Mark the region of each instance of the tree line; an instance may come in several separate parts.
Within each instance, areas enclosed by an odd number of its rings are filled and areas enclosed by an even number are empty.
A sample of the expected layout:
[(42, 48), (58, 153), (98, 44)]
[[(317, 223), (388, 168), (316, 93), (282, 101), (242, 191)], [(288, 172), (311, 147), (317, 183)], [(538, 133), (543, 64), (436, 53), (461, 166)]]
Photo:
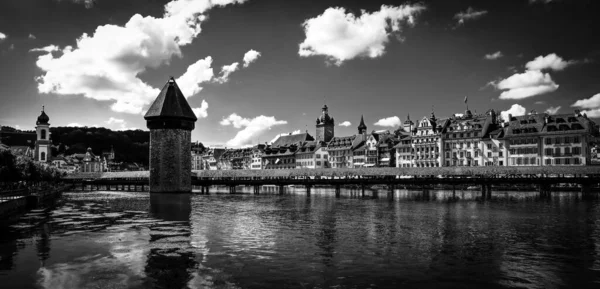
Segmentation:
[(25, 156), (14, 156), (10, 150), (0, 150), (0, 189), (13, 189), (21, 187), (27, 187), (38, 186), (44, 184), (60, 182), (58, 181), (66, 174), (53, 167), (43, 165), (34, 161), (30, 158)]

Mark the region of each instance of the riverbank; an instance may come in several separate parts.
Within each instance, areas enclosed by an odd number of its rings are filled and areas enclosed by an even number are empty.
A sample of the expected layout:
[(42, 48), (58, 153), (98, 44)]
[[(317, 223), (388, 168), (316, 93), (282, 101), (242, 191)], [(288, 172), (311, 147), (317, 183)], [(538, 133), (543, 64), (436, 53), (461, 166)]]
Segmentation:
[(51, 204), (61, 196), (62, 192), (71, 189), (72, 185), (59, 185), (61, 186), (41, 187), (35, 187), (27, 189), (23, 189), (0, 192), (0, 223), (10, 223), (15, 220), (21, 215), (33, 209), (43, 205)]

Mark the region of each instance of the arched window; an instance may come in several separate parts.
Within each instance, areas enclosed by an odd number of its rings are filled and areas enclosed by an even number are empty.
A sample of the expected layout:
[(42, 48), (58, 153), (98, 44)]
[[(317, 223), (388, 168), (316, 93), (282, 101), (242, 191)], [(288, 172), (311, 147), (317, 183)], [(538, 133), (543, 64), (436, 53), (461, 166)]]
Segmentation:
[(46, 139), (46, 130), (41, 130), (41, 139), (44, 140)]
[(45, 152), (41, 152), (40, 159), (41, 161), (45, 161), (46, 159), (46, 153)]

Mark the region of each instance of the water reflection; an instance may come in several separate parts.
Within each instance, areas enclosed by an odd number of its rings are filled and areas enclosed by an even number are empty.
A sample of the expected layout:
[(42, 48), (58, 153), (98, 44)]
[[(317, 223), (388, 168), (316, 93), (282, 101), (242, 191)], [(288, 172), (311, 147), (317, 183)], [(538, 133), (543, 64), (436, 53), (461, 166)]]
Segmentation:
[[(371, 198), (373, 192), (367, 191), (364, 199), (360, 190), (342, 191), (341, 198), (336, 198), (333, 190), (315, 188), (309, 198), (301, 188), (288, 190), (282, 197), (276, 192), (257, 195), (170, 195), (115, 192), (67, 193), (56, 208), (31, 212), (0, 234), (0, 284), (9, 284), (8, 288), (344, 288), (507, 288), (598, 287), (600, 279), (600, 201), (583, 201), (579, 194), (554, 192), (550, 198), (541, 198), (534, 192), (494, 192), (491, 200), (481, 200), (479, 191), (418, 191), (396, 190), (392, 198)], [(388, 195), (382, 189), (379, 196)]]

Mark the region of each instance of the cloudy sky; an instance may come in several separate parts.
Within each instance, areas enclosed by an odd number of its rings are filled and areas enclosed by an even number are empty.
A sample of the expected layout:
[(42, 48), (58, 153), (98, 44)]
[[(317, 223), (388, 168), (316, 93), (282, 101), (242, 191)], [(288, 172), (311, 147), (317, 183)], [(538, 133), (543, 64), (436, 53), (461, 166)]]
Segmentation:
[(0, 2), (0, 124), (27, 129), (33, 129), (41, 108), (44, 104), (53, 126), (102, 126), (114, 129), (145, 128), (144, 113), (169, 77), (175, 77), (199, 119), (191, 138), (205, 143), (238, 146), (270, 141), (276, 134), (308, 130), (313, 135), (315, 121), (325, 100), (336, 123), (336, 135), (353, 135), (363, 113), (369, 130), (393, 128), (410, 114), (412, 119), (420, 118), (434, 110), (439, 117), (464, 112), (465, 95), (472, 111), (483, 112), (491, 108), (520, 115), (534, 109), (539, 112), (570, 113), (575, 109), (585, 110), (590, 117), (600, 118), (600, 44), (597, 33), (600, 21), (594, 13), (600, 10), (600, 0), (509, 0), (503, 1), (435, 0), (416, 2), (368, 0), (360, 1), (206, 0), (20, 0)]

